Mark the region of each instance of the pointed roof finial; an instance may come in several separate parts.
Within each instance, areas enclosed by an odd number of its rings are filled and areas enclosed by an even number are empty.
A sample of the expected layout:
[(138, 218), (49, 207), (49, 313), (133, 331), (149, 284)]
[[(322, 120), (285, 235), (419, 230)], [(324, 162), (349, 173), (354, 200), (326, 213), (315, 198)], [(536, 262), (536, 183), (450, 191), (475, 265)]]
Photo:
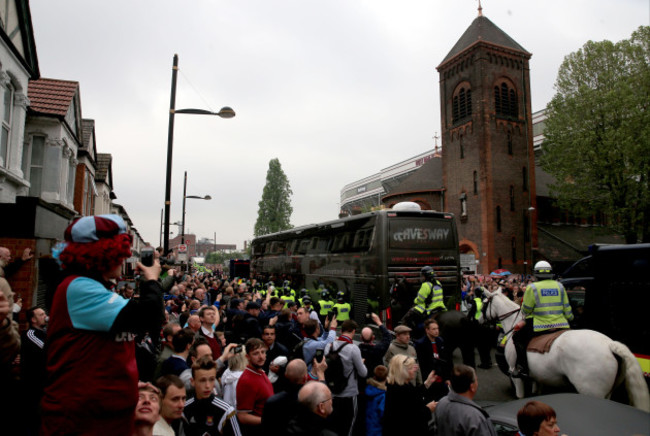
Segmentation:
[(478, 0), (478, 15), (479, 17), (483, 16), (482, 11), (481, 0)]

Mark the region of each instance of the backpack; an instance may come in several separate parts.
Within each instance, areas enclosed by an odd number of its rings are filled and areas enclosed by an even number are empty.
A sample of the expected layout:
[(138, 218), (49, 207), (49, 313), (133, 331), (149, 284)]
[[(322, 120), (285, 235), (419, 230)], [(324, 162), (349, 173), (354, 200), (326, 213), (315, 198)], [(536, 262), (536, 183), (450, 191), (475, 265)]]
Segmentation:
[(303, 359), (304, 358), (303, 353), (303, 347), (306, 341), (307, 340), (301, 340), (300, 342), (295, 345), (292, 349), (290, 353), (289, 360), (299, 359)]
[(337, 349), (334, 348), (334, 343), (332, 343), (329, 353), (325, 357), (327, 365), (325, 372), (325, 380), (327, 385), (332, 393), (333, 394), (339, 394), (347, 387), (349, 375), (345, 377), (343, 362), (340, 355), (341, 350), (350, 343), (345, 342)]

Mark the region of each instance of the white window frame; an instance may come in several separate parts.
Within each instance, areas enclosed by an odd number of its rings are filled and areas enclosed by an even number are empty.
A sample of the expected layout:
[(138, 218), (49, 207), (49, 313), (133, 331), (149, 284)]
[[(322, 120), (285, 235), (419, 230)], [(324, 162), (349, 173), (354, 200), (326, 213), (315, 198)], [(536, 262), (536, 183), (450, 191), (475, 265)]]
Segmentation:
[[(15, 98), (15, 89), (11, 82), (12, 81), (7, 81), (3, 88), (2, 98), (3, 110), (0, 129), (0, 166), (7, 168), (8, 166), (8, 161), (11, 145), (11, 135)], [(1, 142), (6, 136), (6, 139), (4, 143)], [(10, 98), (6, 98), (8, 94)]]
[[(34, 196), (39, 197), (42, 195), (43, 185), (43, 181), (45, 169), (46, 154), (47, 142), (46, 144), (47, 139), (44, 135), (36, 134), (37, 135), (32, 135), (30, 143), (29, 162), (29, 172), (26, 177), (30, 182), (31, 185), (30, 190), (30, 196)], [(43, 142), (42, 146), (43, 160), (40, 164), (34, 164), (33, 154), (34, 152), (34, 140), (37, 138), (42, 138)], [(41, 179), (38, 188), (38, 193), (32, 192), (36, 188), (32, 179), (33, 169), (38, 167), (41, 171)]]

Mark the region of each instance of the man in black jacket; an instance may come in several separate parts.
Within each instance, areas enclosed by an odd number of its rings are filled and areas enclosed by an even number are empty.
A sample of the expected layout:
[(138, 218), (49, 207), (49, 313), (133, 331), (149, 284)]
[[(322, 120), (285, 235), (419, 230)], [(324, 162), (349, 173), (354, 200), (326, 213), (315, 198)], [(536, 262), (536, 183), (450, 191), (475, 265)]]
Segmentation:
[[(262, 417), (262, 423), (264, 434), (269, 436), (285, 434), (286, 429), (290, 421), (295, 415), (299, 405), (298, 400), (298, 395), (299, 391), (310, 378), (308, 374), (305, 362), (300, 359), (295, 359), (287, 364), (285, 376), (287, 382), (285, 390), (274, 395), (269, 398), (265, 405)], [(324, 372), (327, 365), (323, 362), (316, 362), (313, 368), (313, 372), (318, 375), (319, 381), (324, 381)]]
[[(43, 390), (45, 384), (46, 368), (46, 364), (45, 343), (47, 334), (45, 330), (47, 322), (47, 317), (45, 311), (38, 307), (32, 307), (26, 311), (29, 328), (23, 335), (21, 341), (21, 378), (25, 409), (30, 411), (30, 417), (38, 417), (41, 413), (37, 413)], [(32, 430), (32, 434), (37, 434), (40, 420), (31, 418), (25, 422)]]
[(427, 377), (434, 370), (436, 375), (434, 382), (427, 390), (427, 401), (433, 400), (437, 401), (448, 393), (448, 381), (450, 377), (452, 365), (452, 361), (446, 350), (443, 338), (439, 337), (439, 328), (438, 324), (432, 317), (424, 321), (425, 336), (416, 341), (414, 345), (417, 355), (419, 365), (423, 377)]
[(286, 433), (291, 435), (310, 436), (314, 435), (325, 436), (334, 436), (337, 434), (326, 428), (326, 418), (331, 415), (333, 410), (332, 401), (332, 394), (326, 384), (315, 381), (310, 381), (301, 388), (298, 394), (299, 409), (297, 414), (289, 423)]
[(364, 327), (361, 331), (361, 337), (362, 343), (358, 345), (364, 362), (369, 374), (373, 374), (376, 366), (383, 364), (383, 358), (391, 342), (391, 335), (387, 328), (382, 323), (378, 315), (372, 313), (371, 317), (373, 321), (378, 327), (381, 333), (381, 342), (377, 343), (375, 341), (375, 336), (372, 329), (369, 327)]

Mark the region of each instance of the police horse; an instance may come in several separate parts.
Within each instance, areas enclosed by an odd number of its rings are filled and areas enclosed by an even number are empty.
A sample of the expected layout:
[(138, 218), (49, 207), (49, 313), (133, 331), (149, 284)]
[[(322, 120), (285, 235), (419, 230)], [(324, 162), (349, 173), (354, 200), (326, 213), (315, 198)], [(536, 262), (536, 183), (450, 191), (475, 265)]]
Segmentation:
[[(455, 310), (450, 310), (438, 313), (435, 317), (440, 329), (440, 335), (444, 341), (445, 347), (450, 358), (455, 350), (458, 347), (461, 351), (463, 363), (470, 366), (475, 366), (474, 343), (473, 332), (470, 320), (462, 312)], [(414, 293), (410, 291), (405, 279), (401, 279), (392, 285), (390, 293), (393, 300), (392, 307), (402, 308), (411, 307), (414, 299)], [(398, 314), (399, 324), (405, 324), (412, 329), (412, 339), (418, 339), (424, 335), (423, 325), (423, 319), (411, 308), (401, 318)]]
[[(631, 405), (650, 413), (650, 395), (640, 365), (627, 346), (593, 330), (569, 330), (556, 338), (546, 354), (528, 351), (527, 355), (530, 376), (535, 383), (557, 387), (571, 385), (580, 393), (602, 398), (609, 398), (615, 388), (624, 382)], [(508, 337), (505, 349), (505, 356), (512, 371), (516, 363), (516, 353), (512, 337), (514, 325), (525, 317), (519, 306), (503, 294), (500, 289), (494, 292), (485, 291), (484, 316), (489, 321), (500, 321)], [(522, 378), (512, 378), (518, 398), (524, 398), (524, 384)]]

